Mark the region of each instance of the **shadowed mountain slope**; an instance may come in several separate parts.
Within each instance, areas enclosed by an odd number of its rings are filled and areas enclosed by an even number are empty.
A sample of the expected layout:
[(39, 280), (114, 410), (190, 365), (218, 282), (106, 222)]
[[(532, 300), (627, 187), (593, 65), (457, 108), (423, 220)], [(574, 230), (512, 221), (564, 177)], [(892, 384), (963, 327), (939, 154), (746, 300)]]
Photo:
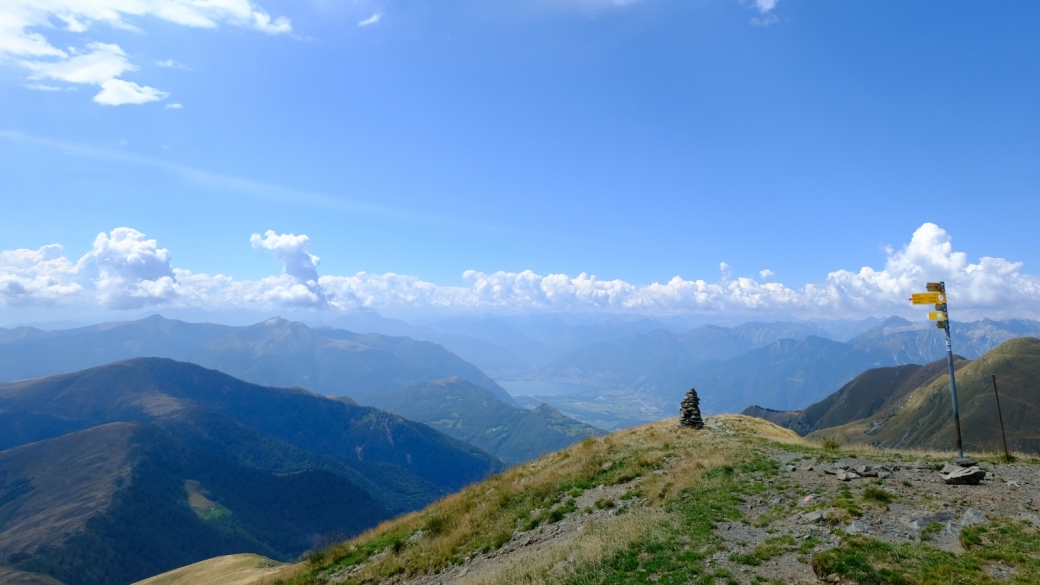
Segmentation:
[(388, 517), (386, 510), (366, 493), (335, 473), (317, 469), (283, 474), (241, 465), (235, 461), (191, 448), (167, 431), (150, 424), (112, 423), (0, 452), (0, 554), (12, 568), (49, 575), (69, 585), (125, 584), (182, 565), (218, 555), (248, 550), (290, 561), (323, 539), (358, 533)]
[(271, 388), (248, 383), (222, 373), (191, 364), (160, 358), (137, 358), (75, 373), (0, 385), (0, 411), (13, 418), (22, 412), (82, 428), (117, 421), (145, 421), (170, 417), (197, 406), (234, 420), (269, 436), (317, 454), (334, 457), (367, 475), (381, 465), (392, 465), (405, 474), (415, 475), (442, 489), (455, 490), (500, 468), (498, 463), (484, 452), (444, 435), (428, 427), (382, 411), (316, 395), (301, 389)]
[[(1034, 453), (1040, 453), (1040, 398), (1040, 339), (1029, 337), (1009, 340), (957, 371), (957, 384), (964, 449), (972, 451), (1003, 451), (991, 376), (996, 374), (1009, 447), (1013, 450)], [(850, 442), (862, 442), (889, 447), (914, 447), (948, 449), (955, 445), (948, 375), (942, 374), (927, 385), (917, 388), (898, 401), (867, 418), (836, 427), (816, 431), (812, 437), (831, 437)]]
[(450, 378), (372, 397), (367, 402), (371, 405), (429, 425), (449, 435), (478, 447), (511, 465), (533, 459), (543, 454), (561, 449), (587, 437), (593, 437), (602, 434), (598, 429), (567, 417), (547, 405), (528, 410), (505, 404), (492, 393), (465, 380)]

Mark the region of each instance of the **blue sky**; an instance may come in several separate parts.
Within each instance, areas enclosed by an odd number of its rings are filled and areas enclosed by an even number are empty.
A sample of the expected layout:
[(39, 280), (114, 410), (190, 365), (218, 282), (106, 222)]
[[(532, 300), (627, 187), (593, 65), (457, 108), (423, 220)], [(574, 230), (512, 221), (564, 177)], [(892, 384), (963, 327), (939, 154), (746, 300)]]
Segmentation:
[[(2, 203), (0, 290), (7, 274), (6, 312), (83, 304), (121, 310), (151, 306), (237, 306), (252, 303), (344, 308), (415, 303), (515, 308), (594, 307), (638, 312), (766, 310), (797, 315), (891, 314), (918, 280), (943, 277), (972, 291), (963, 298), (977, 314), (1028, 313), (1040, 289), (1035, 223), (1040, 211), (1037, 8), (1030, 4), (677, 0), (336, 1), (214, 1), (186, 17), (184, 0), (138, 0), (134, 14), (103, 12), (113, 0), (56, 1), (48, 13), (29, 0), (13, 0), (5, 10), (27, 25), (0, 29), (0, 196)], [(123, 245), (98, 249), (98, 233), (113, 241), (120, 226), (135, 229)], [(692, 284), (680, 293), (645, 288), (677, 276)], [(569, 276), (566, 296), (543, 279), (556, 274)], [(575, 285), (581, 273), (625, 285)], [(387, 272), (409, 277), (391, 294)], [(75, 67), (81, 55), (98, 59), (91, 70)], [(154, 267), (135, 273), (142, 253)], [(65, 257), (64, 269), (39, 263)], [(206, 279), (221, 274), (242, 287)], [(827, 276), (844, 269), (855, 282)], [(532, 285), (541, 299), (524, 303)]]

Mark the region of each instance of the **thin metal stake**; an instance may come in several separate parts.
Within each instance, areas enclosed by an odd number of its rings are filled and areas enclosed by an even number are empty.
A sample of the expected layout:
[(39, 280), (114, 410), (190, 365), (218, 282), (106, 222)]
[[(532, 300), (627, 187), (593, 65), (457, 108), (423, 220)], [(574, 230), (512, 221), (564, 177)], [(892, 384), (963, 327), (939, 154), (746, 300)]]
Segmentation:
[(996, 401), (998, 412), (998, 416), (1000, 423), (1005, 453), (1005, 457), (1008, 462), (1011, 458), (1008, 449), (1000, 404), (995, 374), (992, 375), (992, 380)]

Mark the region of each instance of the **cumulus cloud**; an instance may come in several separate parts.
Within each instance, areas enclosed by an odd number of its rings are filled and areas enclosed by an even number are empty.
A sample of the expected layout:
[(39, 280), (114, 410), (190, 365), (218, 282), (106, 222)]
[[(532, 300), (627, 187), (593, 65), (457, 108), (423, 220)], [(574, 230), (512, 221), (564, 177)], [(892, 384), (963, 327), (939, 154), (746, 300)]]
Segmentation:
[(309, 253), (310, 240), (307, 235), (279, 234), (269, 229), (262, 238), (259, 234), (252, 234), (250, 241), (254, 249), (263, 249), (271, 251), (276, 259), (283, 264), (283, 274), (292, 278), (291, 286), (283, 286), (279, 283), (271, 282), (275, 287), (269, 291), (272, 299), (280, 300), (279, 304), (288, 304), (306, 306), (316, 306), (325, 304), (325, 297), (320, 286), (317, 268), (321, 258)]
[(758, 272), (760, 276), (763, 280), (768, 280), (776, 275), (771, 269), (765, 269)]
[(102, 307), (113, 309), (135, 309), (150, 305), (169, 303), (177, 298), (176, 282), (169, 251), (158, 247), (155, 239), (149, 240), (139, 231), (126, 227), (114, 229), (108, 234), (101, 233), (96, 237), (91, 251), (78, 261), (77, 269), (90, 277), (94, 285), (96, 299)]
[(561, 274), (538, 275), (532, 271), (464, 272), (464, 286), (441, 286), (413, 276), (393, 274), (318, 275), (319, 258), (311, 253), (308, 236), (270, 232), (249, 238), (254, 249), (269, 251), (283, 266), (282, 273), (257, 280), (237, 280), (229, 276), (200, 274), (172, 266), (170, 253), (132, 228), (122, 228), (98, 236), (91, 251), (75, 264), (63, 256), (61, 246), (0, 252), (0, 302), (11, 305), (94, 302), (109, 308), (137, 308), (147, 305), (194, 306), (208, 308), (254, 308), (303, 307), (324, 310), (350, 310), (358, 308), (442, 308), (502, 311), (584, 311), (658, 315), (693, 313), (718, 314), (786, 314), (804, 318), (909, 315), (916, 311), (908, 304), (909, 293), (921, 290), (927, 281), (946, 280), (952, 309), (957, 318), (1016, 316), (1040, 317), (1033, 304), (1040, 295), (1040, 277), (1022, 272), (1023, 264), (986, 256), (973, 263), (965, 253), (954, 249), (951, 236), (936, 224), (926, 223), (915, 231), (906, 246), (887, 249), (884, 267), (834, 271), (818, 282), (796, 287), (768, 281), (774, 275), (766, 269), (758, 273), (762, 280), (734, 275), (732, 267), (723, 262), (715, 282), (676, 276), (665, 282), (642, 284), (602, 279), (583, 273), (576, 276)]
[[(48, 79), (72, 83), (97, 85), (102, 89), (94, 98), (95, 102), (106, 105), (138, 104), (161, 99), (167, 94), (157, 89), (120, 79), (123, 74), (137, 70), (123, 50), (116, 44), (97, 42), (89, 43), (82, 48), (59, 49), (43, 34), (53, 31), (59, 22), (68, 33), (85, 33), (99, 22), (111, 28), (140, 31), (128, 18), (152, 17), (183, 26), (213, 28), (224, 23), (273, 35), (291, 32), (291, 22), (285, 17), (273, 18), (261, 8), (248, 0), (129, 0), (6, 0), (0, 3), (0, 62), (13, 62), (28, 71), (30, 78), (35, 80)], [(172, 60), (158, 62), (160, 66), (182, 66)]]
[(182, 109), (183, 105), (179, 103), (169, 103), (164, 106), (164, 109)]

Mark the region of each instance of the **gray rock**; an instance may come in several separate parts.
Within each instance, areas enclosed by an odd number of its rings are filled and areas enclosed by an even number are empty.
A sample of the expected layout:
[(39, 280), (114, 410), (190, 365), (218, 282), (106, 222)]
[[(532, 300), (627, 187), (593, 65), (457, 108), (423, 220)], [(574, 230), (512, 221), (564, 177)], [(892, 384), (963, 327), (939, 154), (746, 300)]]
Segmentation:
[(978, 467), (963, 467), (955, 471), (942, 476), (945, 483), (949, 485), (977, 485), (985, 476), (986, 472)]
[(1025, 520), (1030, 522), (1034, 527), (1040, 527), (1040, 517), (1034, 514), (1028, 513), (1023, 513), (1021, 517)]
[(854, 479), (858, 479), (860, 476), (856, 473), (852, 471), (837, 471), (836, 478), (841, 481), (850, 481)]
[(914, 469), (923, 470), (929, 470), (933, 468), (932, 464), (922, 459), (917, 461), (913, 464)]
[(808, 523), (814, 523), (818, 522), (822, 520), (824, 516), (822, 512), (818, 511), (815, 511), (806, 513), (801, 516), (802, 521)]
[(973, 508), (969, 508), (962, 517), (960, 524), (963, 526), (969, 526), (979, 524), (984, 524), (989, 522), (985, 515), (980, 511)]
[(976, 466), (977, 462), (973, 460), (965, 458), (959, 458), (953, 462), (962, 467), (969, 467)]
[(841, 470), (847, 470), (850, 468), (849, 464), (848, 464), (844, 462), (839, 462), (835, 464), (835, 468)]
[(859, 520), (855, 520), (847, 527), (845, 531), (850, 534), (868, 534), (873, 532), (872, 528), (867, 524)]
[(854, 468), (854, 471), (862, 475), (870, 472), (874, 469), (868, 465), (861, 465)]
[(987, 472), (984, 478), (986, 480), (991, 481), (995, 479), (995, 475), (991, 472)]
[(944, 465), (940, 471), (941, 473), (946, 474), (952, 473), (961, 469), (961, 466), (956, 465), (951, 463), (944, 464)]
[(838, 469), (830, 468), (824, 468), (823, 471), (825, 474), (832, 475), (836, 475), (839, 470)]
[(917, 530), (921, 530), (932, 523), (939, 523), (944, 524), (953, 521), (953, 513), (942, 511), (936, 513), (918, 517), (905, 517), (901, 518), (901, 522), (908, 526)]
[(814, 471), (814, 466), (812, 465), (808, 465), (803, 468), (804, 471), (810, 472)]
[(887, 479), (892, 477), (894, 475), (890, 472), (886, 471), (881, 471), (877, 472), (877, 474), (878, 479)]
[(797, 469), (795, 465), (787, 465), (786, 467), (785, 465), (785, 470), (789, 472), (795, 472)]

